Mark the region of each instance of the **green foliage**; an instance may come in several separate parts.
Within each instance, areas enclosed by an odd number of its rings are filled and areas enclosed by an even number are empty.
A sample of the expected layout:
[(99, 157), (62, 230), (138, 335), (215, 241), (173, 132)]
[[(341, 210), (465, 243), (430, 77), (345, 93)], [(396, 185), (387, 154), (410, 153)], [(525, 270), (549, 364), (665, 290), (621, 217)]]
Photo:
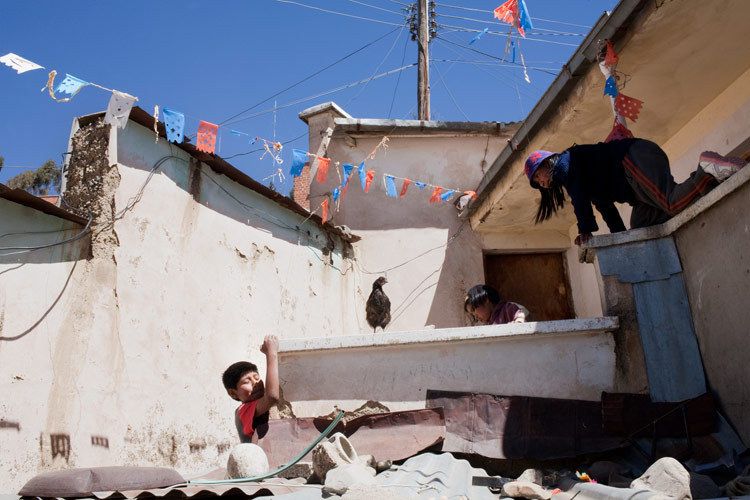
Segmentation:
[(17, 189), (23, 189), (35, 195), (40, 196), (48, 194), (51, 189), (55, 188), (59, 185), (61, 178), (61, 171), (53, 160), (47, 160), (42, 166), (35, 170), (23, 172), (10, 179), (7, 184), (10, 188)]

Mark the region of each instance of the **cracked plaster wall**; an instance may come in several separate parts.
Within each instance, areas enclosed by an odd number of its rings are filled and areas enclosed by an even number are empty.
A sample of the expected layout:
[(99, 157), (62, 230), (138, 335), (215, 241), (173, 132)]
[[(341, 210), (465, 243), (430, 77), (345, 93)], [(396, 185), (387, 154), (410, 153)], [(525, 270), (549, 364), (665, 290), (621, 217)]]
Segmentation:
[[(224, 465), (229, 450), (237, 441), (232, 414), (237, 404), (226, 395), (219, 377), (228, 364), (245, 358), (256, 363), (265, 377), (265, 360), (259, 349), (265, 333), (286, 337), (341, 335), (356, 329), (353, 274), (341, 274), (350, 264), (342, 255), (344, 242), (325, 234), (318, 226), (196, 162), (192, 164), (187, 154), (163, 140), (155, 144), (153, 133), (131, 121), (125, 130), (113, 131), (99, 124), (88, 125), (75, 134), (66, 188), (67, 203), (94, 217), (91, 244), (59, 247), (20, 267), (17, 259), (0, 260), (0, 335), (16, 335), (47, 313), (29, 333), (14, 342), (0, 342), (0, 484), (11, 493), (39, 471), (72, 466), (130, 465), (163, 465), (191, 474)], [(62, 221), (0, 199), (21, 215), (0, 219), (0, 235), (21, 228), (44, 231)], [(157, 161), (169, 155), (168, 159), (147, 179)], [(13, 241), (27, 244), (28, 236)]]

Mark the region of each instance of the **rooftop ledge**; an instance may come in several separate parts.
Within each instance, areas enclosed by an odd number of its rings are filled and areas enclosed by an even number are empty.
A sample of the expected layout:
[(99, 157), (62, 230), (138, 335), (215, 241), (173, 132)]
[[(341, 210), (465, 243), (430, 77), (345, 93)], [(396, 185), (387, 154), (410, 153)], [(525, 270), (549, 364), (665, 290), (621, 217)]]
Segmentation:
[(401, 332), (390, 332), (330, 337), (284, 339), (280, 340), (279, 351), (282, 355), (299, 353), (375, 347), (387, 347), (413, 345), (422, 345), (453, 342), (463, 342), (494, 341), (528, 339), (548, 335), (595, 335), (616, 330), (619, 326), (618, 317), (599, 317), (594, 318), (508, 324)]
[(746, 166), (681, 212), (663, 224), (618, 233), (598, 235), (593, 236), (584, 248), (599, 248), (666, 237), (671, 235), (683, 226), (719, 202), (725, 197), (741, 188), (750, 181), (750, 167)]

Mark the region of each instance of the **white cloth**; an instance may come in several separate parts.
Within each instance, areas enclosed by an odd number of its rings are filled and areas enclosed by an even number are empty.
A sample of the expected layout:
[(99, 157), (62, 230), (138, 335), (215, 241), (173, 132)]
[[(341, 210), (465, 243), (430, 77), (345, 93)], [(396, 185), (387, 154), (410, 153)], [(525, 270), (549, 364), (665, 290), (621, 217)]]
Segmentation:
[(114, 90), (111, 98), (109, 102), (104, 121), (109, 124), (117, 127), (123, 129), (126, 127), (131, 109), (137, 98), (128, 94)]
[(0, 58), (0, 62), (14, 69), (19, 74), (38, 69), (42, 69), (43, 67), (16, 54), (12, 53), (8, 53)]

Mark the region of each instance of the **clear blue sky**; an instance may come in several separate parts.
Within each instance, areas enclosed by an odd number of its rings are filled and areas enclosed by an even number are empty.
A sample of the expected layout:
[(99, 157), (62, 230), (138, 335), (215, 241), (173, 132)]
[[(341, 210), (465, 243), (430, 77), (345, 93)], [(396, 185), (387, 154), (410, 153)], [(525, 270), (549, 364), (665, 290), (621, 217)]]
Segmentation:
[[(0, 64), (0, 152), (7, 166), (37, 166), (49, 159), (61, 162), (73, 117), (105, 110), (110, 94), (92, 87), (85, 88), (69, 103), (56, 103), (41, 91), (50, 69), (57, 69), (60, 79), (65, 73), (137, 96), (141, 107), (151, 112), (155, 103), (188, 114), (187, 134), (194, 134), (198, 119), (219, 123), (388, 32), (395, 31), (361, 52), (276, 98), (279, 106), (362, 79), (402, 66), (416, 62), (416, 46), (405, 29), (372, 20), (403, 25), (405, 15), (400, 11), (407, 0), (296, 0), (303, 4), (372, 19), (364, 20), (327, 13), (273, 0), (127, 0), (69, 0), (65, 2), (5, 0), (0, 7), (3, 27), (0, 33), (0, 55), (13, 51), (47, 68), (20, 75)], [(522, 120), (541, 96), (562, 66), (584, 37), (553, 32), (585, 34), (605, 10), (612, 10), (617, 0), (525, 0), (538, 32), (521, 43), (532, 84), (524, 82), (522, 68), (496, 65), (490, 57), (468, 51), (470, 47), (502, 58), (507, 38), (488, 34), (469, 47), (468, 42), (475, 34), (454, 27), (508, 31), (492, 19), (491, 12), (502, 0), (437, 0), (438, 35), (463, 47), (439, 40), (431, 42), (432, 119), (445, 120), (504, 121)], [(387, 118), (399, 76), (393, 74), (352, 88), (285, 107), (276, 111), (276, 137), (282, 141), (304, 135), (307, 127), (296, 117), (302, 109), (333, 99), (354, 117)], [(272, 139), (273, 113), (267, 113), (222, 128), (220, 155), (224, 157), (254, 149), (247, 140), (227, 133), (229, 128)], [(416, 67), (403, 70), (390, 117), (414, 119), (416, 111)], [(259, 180), (274, 171), (270, 161), (257, 153), (233, 158), (230, 162)], [(305, 137), (284, 148), (284, 170), (288, 170), (292, 147), (306, 148)], [(0, 174), (0, 183), (23, 170), (5, 167)], [(273, 108), (273, 99), (247, 113), (252, 114)], [(480, 61), (486, 64), (444, 62), (440, 60)], [(448, 6), (461, 6), (486, 12), (456, 9)], [(288, 184), (278, 189), (286, 194)]]

